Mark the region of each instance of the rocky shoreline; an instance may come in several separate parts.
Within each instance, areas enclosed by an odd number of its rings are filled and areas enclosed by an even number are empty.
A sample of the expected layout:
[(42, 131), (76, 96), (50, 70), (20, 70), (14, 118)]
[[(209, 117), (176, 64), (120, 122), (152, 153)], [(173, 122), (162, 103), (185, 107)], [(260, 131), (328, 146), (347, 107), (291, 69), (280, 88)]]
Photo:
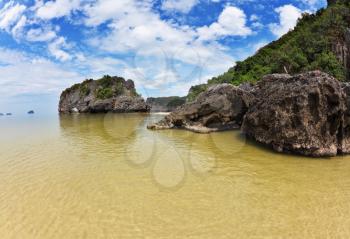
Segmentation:
[(249, 92), (229, 84), (222, 84), (220, 85), (215, 85), (209, 88), (209, 89), (198, 96), (195, 101), (183, 105), (159, 122), (148, 126), (149, 129), (158, 130), (163, 129), (182, 128), (199, 133), (206, 133), (234, 129), (239, 129), (242, 123), (243, 117), (251, 103), (253, 95)]
[[(136, 91), (133, 81), (117, 77), (106, 76), (99, 80), (89, 80), (73, 86), (62, 93), (59, 106), (59, 113), (104, 113), (108, 112), (119, 113), (173, 111), (158, 123), (146, 126), (149, 130), (183, 129), (198, 133), (208, 133), (229, 130), (241, 130), (246, 136), (279, 152), (297, 154), (315, 157), (327, 157), (350, 153), (350, 84), (341, 82), (328, 74), (318, 71), (313, 71), (296, 75), (280, 74), (267, 75), (255, 85), (247, 84), (236, 86), (229, 84), (220, 84), (211, 86), (192, 101), (185, 103), (185, 99), (177, 97), (149, 98), (146, 102)], [(173, 100), (175, 104), (168, 107)]]
[(147, 126), (153, 130), (180, 128), (200, 133), (207, 133), (224, 130), (239, 129), (250, 138), (269, 147), (278, 152), (291, 153), (315, 157), (324, 157), (350, 153), (350, 84), (343, 83), (325, 73), (314, 71), (297, 75), (277, 74), (266, 76), (254, 86), (244, 85), (237, 87), (226, 84), (212, 86), (205, 92), (200, 94), (194, 102), (185, 105), (173, 112), (158, 123)]

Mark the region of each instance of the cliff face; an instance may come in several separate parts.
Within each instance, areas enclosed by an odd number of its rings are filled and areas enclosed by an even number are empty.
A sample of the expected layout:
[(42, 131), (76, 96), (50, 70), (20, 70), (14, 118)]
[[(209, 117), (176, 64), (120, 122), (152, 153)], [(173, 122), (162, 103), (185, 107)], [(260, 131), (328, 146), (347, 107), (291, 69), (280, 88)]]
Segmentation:
[(149, 107), (145, 102), (137, 93), (135, 89), (134, 83), (132, 80), (128, 80), (118, 77), (105, 76), (98, 80), (87, 80), (80, 84), (76, 84), (62, 92), (59, 104), (59, 113), (100, 113), (113, 112), (117, 113), (140, 112), (145, 112), (149, 111)]

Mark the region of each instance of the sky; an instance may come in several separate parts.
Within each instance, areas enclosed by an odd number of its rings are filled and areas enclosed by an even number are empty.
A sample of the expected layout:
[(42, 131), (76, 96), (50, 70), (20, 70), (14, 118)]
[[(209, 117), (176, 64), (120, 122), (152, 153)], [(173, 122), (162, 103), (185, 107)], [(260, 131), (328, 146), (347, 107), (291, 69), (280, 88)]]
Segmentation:
[(144, 98), (151, 97), (176, 95), (185, 96), (191, 86), (205, 82), (212, 77), (224, 73), (238, 61), (252, 55), (260, 48), (293, 29), (302, 12), (313, 12), (327, 5), (325, 0), (107, 0), (0, 0), (0, 112), (20, 112), (32, 109), (41, 111), (56, 112), (60, 93), (66, 88), (74, 84), (90, 78), (96, 79), (105, 75), (115, 75), (134, 80), (138, 91)]

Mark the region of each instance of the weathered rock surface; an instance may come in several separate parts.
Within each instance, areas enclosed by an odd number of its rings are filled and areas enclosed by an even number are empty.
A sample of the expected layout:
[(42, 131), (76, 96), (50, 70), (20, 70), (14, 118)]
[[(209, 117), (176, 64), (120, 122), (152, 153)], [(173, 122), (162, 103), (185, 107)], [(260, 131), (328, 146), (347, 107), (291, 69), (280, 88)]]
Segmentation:
[(143, 99), (137, 93), (135, 89), (134, 82), (131, 80), (124, 80), (123, 78), (117, 77), (104, 76), (101, 80), (87, 80), (80, 84), (77, 84), (65, 90), (61, 95), (59, 105), (59, 113), (101, 113), (112, 112), (119, 113), (142, 112), (148, 112), (150, 109)]
[(253, 98), (253, 95), (249, 92), (229, 84), (213, 85), (206, 91), (200, 94), (195, 101), (183, 105), (159, 122), (147, 127), (155, 130), (162, 129), (181, 128), (200, 133), (206, 133), (231, 129), (236, 129), (240, 127), (244, 115), (248, 109)]
[(273, 149), (279, 152), (288, 152), (317, 157), (328, 156), (333, 156), (343, 153), (350, 153), (350, 85), (344, 84), (327, 74), (317, 71), (293, 76), (276, 74), (267, 76), (258, 83), (255, 88), (255, 98), (244, 118), (242, 130), (248, 136), (259, 142), (273, 147)]
[(173, 96), (171, 97), (162, 97), (154, 98), (152, 97), (147, 99), (146, 103), (151, 107), (151, 112), (171, 112), (175, 110), (180, 106), (184, 105), (186, 102), (186, 97), (183, 97)]

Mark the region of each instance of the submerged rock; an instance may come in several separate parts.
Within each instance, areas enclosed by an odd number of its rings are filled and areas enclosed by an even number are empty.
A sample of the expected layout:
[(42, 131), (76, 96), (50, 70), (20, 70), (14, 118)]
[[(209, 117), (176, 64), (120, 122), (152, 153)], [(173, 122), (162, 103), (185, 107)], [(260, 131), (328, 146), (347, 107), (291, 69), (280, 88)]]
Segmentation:
[(157, 130), (162, 129), (181, 128), (200, 133), (206, 133), (239, 128), (242, 122), (244, 114), (246, 113), (254, 96), (249, 92), (229, 84), (213, 85), (207, 90), (199, 95), (193, 102), (183, 105), (159, 122), (148, 126), (149, 129)]
[(334, 156), (340, 153), (350, 153), (350, 86), (342, 83), (327, 74), (317, 71), (293, 76), (277, 74), (264, 77), (261, 81), (257, 83), (256, 90), (255, 99), (245, 116), (242, 127), (242, 131), (248, 136), (259, 142), (273, 147), (273, 149), (279, 152), (287, 152), (316, 157), (329, 156)]
[(32, 114), (36, 113), (32, 110), (28, 111), (28, 114)]
[(2, 113), (0, 113), (0, 116), (4, 116), (4, 114)]
[(61, 94), (59, 106), (59, 113), (100, 113), (113, 112), (118, 113), (141, 112), (147, 112), (150, 110), (149, 106), (145, 103), (144, 99), (137, 94), (133, 80), (126, 80), (120, 77), (115, 77), (105, 76), (99, 80), (87, 80), (80, 84), (77, 84), (67, 89)]
[(12, 113), (6, 113), (6, 116), (12, 116)]

